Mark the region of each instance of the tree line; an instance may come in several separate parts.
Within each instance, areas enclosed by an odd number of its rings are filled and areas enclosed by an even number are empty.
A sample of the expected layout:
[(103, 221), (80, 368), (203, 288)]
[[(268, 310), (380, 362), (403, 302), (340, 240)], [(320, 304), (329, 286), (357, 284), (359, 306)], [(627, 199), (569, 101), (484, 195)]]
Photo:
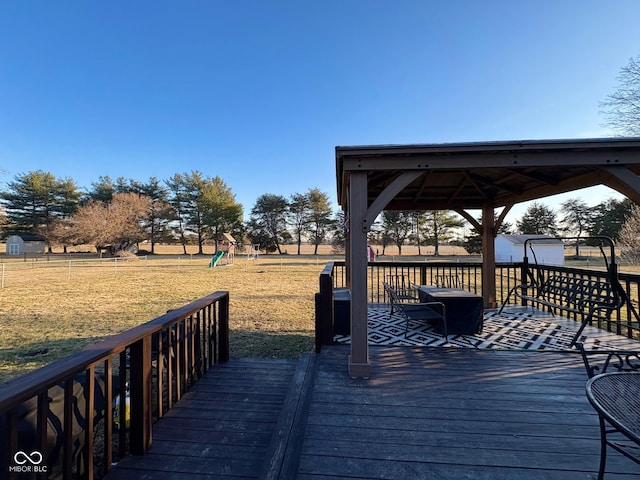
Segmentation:
[[(499, 225), (498, 234), (520, 234), (549, 235), (555, 237), (572, 237), (583, 238), (597, 236), (607, 236), (623, 243), (626, 248), (632, 235), (628, 233), (629, 220), (634, 218), (635, 207), (629, 199), (619, 200), (612, 198), (590, 208), (581, 198), (572, 198), (560, 204), (559, 212), (539, 202), (532, 203), (514, 225), (506, 221)], [(382, 255), (388, 245), (395, 245), (401, 255), (403, 245), (413, 245), (418, 247), (418, 255), (422, 255), (422, 246), (429, 245), (434, 247), (434, 255), (439, 256), (439, 246), (443, 244), (451, 244), (464, 247), (469, 253), (481, 253), (482, 238), (478, 232), (470, 231), (465, 235), (459, 235), (470, 223), (452, 211), (384, 211), (373, 226), (369, 241), (382, 246)], [(579, 256), (580, 241), (576, 241), (576, 256)], [(481, 224), (483, 219), (477, 219)]]
[(262, 250), (282, 252), (281, 245), (295, 238), (299, 252), (303, 240), (310, 240), (316, 247), (325, 240), (336, 223), (328, 195), (314, 187), (303, 193), (295, 193), (289, 198), (280, 195), (268, 194), (261, 195), (252, 209), (248, 221), (243, 221), (243, 206), (237, 202), (232, 191), (220, 177), (209, 177), (198, 171), (178, 173), (163, 181), (153, 177), (145, 182), (121, 177), (115, 180), (103, 175), (86, 191), (82, 191), (72, 178), (56, 178), (52, 173), (39, 170), (15, 176), (0, 193), (2, 237), (29, 234), (42, 236), (51, 252), (53, 245), (61, 245), (66, 253), (68, 246), (88, 244), (111, 253), (134, 250), (141, 242), (149, 242), (151, 254), (158, 243), (181, 243), (186, 254), (186, 244), (198, 244), (198, 253), (202, 254), (205, 241), (213, 242), (217, 250), (222, 233), (229, 232), (236, 238), (260, 245)]
[[(258, 244), (263, 251), (283, 253), (282, 245), (294, 243), (300, 255), (302, 242), (312, 243), (316, 255), (320, 244), (332, 242), (338, 251), (343, 247), (346, 227), (342, 213), (333, 211), (328, 195), (316, 188), (287, 197), (268, 193), (258, 196), (247, 221), (243, 221), (243, 206), (237, 202), (232, 191), (220, 177), (208, 177), (197, 171), (176, 174), (163, 182), (152, 176), (146, 183), (132, 179), (101, 177), (84, 193), (71, 178), (56, 178), (53, 174), (39, 170), (16, 176), (0, 194), (0, 201), (3, 207), (2, 236), (33, 234), (43, 237), (51, 250), (54, 245), (62, 246), (65, 252), (68, 246), (87, 245), (113, 253), (135, 249), (142, 242), (148, 242), (152, 254), (158, 243), (180, 243), (185, 253), (187, 244), (196, 244), (201, 255), (206, 241), (216, 244), (223, 232), (228, 232), (245, 243)], [(617, 239), (633, 208), (631, 200), (610, 199), (591, 208), (580, 198), (573, 198), (561, 204), (559, 212), (535, 201), (514, 224), (504, 222), (497, 233), (543, 234), (580, 237), (602, 235)], [(433, 246), (437, 257), (440, 245), (451, 244), (462, 246), (470, 253), (481, 252), (481, 236), (471, 230), (464, 236), (459, 235), (470, 224), (451, 210), (438, 211), (382, 211), (369, 235), (369, 242), (381, 246), (383, 256), (388, 245), (395, 245), (401, 255), (403, 245), (416, 245), (420, 256), (425, 245)]]
[[(206, 241), (216, 244), (223, 232), (230, 232), (234, 237), (259, 246), (263, 251), (283, 253), (282, 245), (296, 243), (298, 255), (305, 240), (314, 245), (316, 254), (319, 244), (331, 242), (340, 250), (344, 241), (345, 223), (341, 212), (333, 212), (328, 195), (316, 188), (287, 197), (270, 193), (259, 195), (247, 221), (243, 221), (243, 206), (237, 202), (232, 191), (220, 177), (208, 177), (197, 171), (177, 174), (162, 182), (153, 176), (145, 182), (132, 179), (101, 177), (84, 193), (71, 178), (57, 178), (50, 173), (39, 170), (16, 176), (0, 194), (4, 214), (2, 233), (4, 238), (14, 234), (36, 234), (42, 236), (50, 247), (60, 244), (66, 252), (67, 246), (88, 244), (111, 253), (132, 249), (147, 241), (153, 254), (157, 243), (181, 243), (186, 254), (186, 244), (197, 244), (201, 255)], [(575, 198), (562, 203), (559, 213), (535, 201), (514, 225), (503, 223), (498, 233), (545, 234), (556, 236), (584, 236), (605, 235), (616, 239), (632, 210), (631, 201), (610, 199), (592, 208), (581, 199)], [(369, 242), (382, 246), (382, 255), (388, 245), (396, 245), (401, 255), (403, 245), (417, 245), (420, 256), (424, 245), (434, 246), (436, 256), (442, 244), (462, 245), (469, 253), (480, 252), (481, 238), (475, 231), (460, 237), (468, 222), (451, 211), (383, 211), (370, 233)]]

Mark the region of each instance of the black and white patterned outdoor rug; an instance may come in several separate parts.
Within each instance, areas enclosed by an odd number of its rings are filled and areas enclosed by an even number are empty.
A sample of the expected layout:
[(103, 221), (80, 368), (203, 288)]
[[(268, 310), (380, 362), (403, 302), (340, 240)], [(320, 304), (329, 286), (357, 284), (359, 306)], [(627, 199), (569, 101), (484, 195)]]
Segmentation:
[[(406, 319), (395, 312), (390, 316), (388, 306), (377, 306), (368, 306), (369, 345), (412, 346), (444, 346), (485, 349), (548, 350), (572, 350), (569, 344), (580, 325), (574, 321), (533, 309), (516, 308), (498, 315), (496, 310), (485, 311), (483, 332), (473, 335), (450, 335), (447, 342), (442, 334), (426, 323), (414, 321), (409, 322), (408, 332), (405, 338)], [(638, 343), (617, 335), (587, 326), (578, 341), (584, 342), (587, 348), (594, 349), (627, 348), (638, 347)], [(350, 343), (350, 336), (334, 336), (336, 343)]]

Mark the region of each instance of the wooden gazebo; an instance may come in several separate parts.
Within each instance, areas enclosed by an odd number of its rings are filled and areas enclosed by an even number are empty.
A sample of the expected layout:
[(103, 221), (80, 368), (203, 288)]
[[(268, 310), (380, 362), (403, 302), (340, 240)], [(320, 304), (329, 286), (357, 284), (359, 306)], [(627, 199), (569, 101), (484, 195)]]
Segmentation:
[[(615, 138), (608, 139), (548, 140), (408, 145), (351, 146), (336, 146), (336, 165), (338, 201), (344, 211), (348, 226), (346, 254), (348, 283), (351, 290), (351, 351), (348, 368), (352, 377), (369, 377), (371, 372), (368, 349), (366, 272), (367, 266), (367, 233), (381, 210), (453, 210), (466, 218), (481, 235), (483, 240), (483, 274), (482, 283), (485, 308), (496, 307), (494, 238), (498, 227), (510, 209), (521, 202), (602, 184), (608, 186), (640, 205), (640, 138)], [(482, 223), (478, 222), (467, 210), (482, 210)], [(493, 217), (496, 208), (503, 208), (495, 222)]]

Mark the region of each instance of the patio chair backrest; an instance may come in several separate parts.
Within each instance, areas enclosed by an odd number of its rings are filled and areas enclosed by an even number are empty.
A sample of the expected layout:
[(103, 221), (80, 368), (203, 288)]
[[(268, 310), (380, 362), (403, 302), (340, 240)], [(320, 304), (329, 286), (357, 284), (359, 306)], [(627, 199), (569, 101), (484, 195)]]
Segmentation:
[(388, 282), (383, 282), (383, 287), (385, 291), (388, 295), (390, 299), (391, 303), (400, 303), (397, 292), (396, 291), (391, 284), (387, 283)]
[(388, 275), (386, 283), (392, 288), (397, 291), (407, 291), (411, 290), (411, 283), (409, 275)]

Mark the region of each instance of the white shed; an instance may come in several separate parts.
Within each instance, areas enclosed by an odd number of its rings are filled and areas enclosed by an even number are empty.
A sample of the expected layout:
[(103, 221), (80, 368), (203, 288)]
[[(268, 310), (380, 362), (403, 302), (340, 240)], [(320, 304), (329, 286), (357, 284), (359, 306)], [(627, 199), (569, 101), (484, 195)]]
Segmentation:
[(526, 239), (535, 239), (527, 242), (527, 255), (529, 263), (535, 263), (549, 265), (560, 266), (564, 265), (564, 242), (560, 239), (555, 238), (547, 235), (498, 235), (495, 240), (495, 250), (496, 262), (522, 262), (524, 255), (524, 247)]
[(6, 241), (6, 253), (9, 255), (38, 254), (44, 254), (46, 245), (46, 241), (43, 237), (36, 235), (12, 235)]

